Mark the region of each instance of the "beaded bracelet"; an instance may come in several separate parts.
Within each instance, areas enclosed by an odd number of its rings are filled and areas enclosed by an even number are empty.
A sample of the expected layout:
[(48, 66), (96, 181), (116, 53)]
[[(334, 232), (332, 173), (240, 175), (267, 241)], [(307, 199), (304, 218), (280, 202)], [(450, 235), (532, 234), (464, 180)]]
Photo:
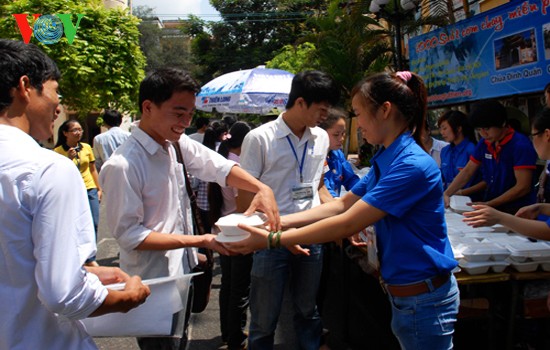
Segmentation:
[[(280, 248), (281, 246), (280, 240), (282, 232), (283, 231), (270, 231), (267, 237), (267, 249), (273, 249)], [(275, 243), (273, 243), (273, 238), (275, 238)]]
[(275, 232), (275, 243), (274, 247), (276, 248), (280, 248), (281, 247), (280, 238), (281, 240), (282, 231), (278, 230), (280, 231)]
[(272, 242), (273, 235), (276, 233), (273, 231), (272, 231), (270, 232), (269, 233), (267, 237), (267, 249), (273, 249)]

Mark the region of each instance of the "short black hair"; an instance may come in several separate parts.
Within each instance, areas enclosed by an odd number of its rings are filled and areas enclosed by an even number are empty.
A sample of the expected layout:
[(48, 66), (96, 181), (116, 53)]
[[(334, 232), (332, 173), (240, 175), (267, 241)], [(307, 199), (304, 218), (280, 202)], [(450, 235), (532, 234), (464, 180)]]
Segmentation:
[(109, 109), (105, 109), (105, 110), (102, 117), (105, 124), (111, 127), (117, 127), (121, 125), (122, 121), (122, 114), (116, 110)]
[(60, 72), (54, 61), (50, 58), (39, 48), (33, 44), (26, 44), (21, 41), (5, 39), (0, 39), (0, 71), (2, 75), (2, 79), (0, 79), (0, 112), (11, 105), (13, 100), (10, 92), (12, 88), (16, 88), (22, 76), (28, 76), (31, 85), (41, 93), (43, 89), (43, 83), (49, 80), (53, 80), (58, 81), (61, 76)]
[(229, 115), (222, 117), (222, 121), (226, 124), (228, 128), (231, 128), (237, 121), (237, 120), (234, 116), (230, 115)]
[(340, 90), (333, 79), (326, 73), (319, 71), (304, 71), (295, 75), (292, 81), (288, 100), (286, 105), (286, 109), (289, 109), (293, 107), (296, 100), (300, 97), (304, 99), (308, 107), (313, 103), (327, 102), (331, 105), (334, 105), (338, 103), (340, 96)]
[(537, 132), (542, 132), (547, 129), (550, 129), (550, 108), (544, 106), (543, 110), (538, 113), (535, 117), (532, 123), (532, 128)]
[(202, 117), (202, 116), (195, 119), (194, 123), (197, 129), (200, 129), (205, 126), (209, 125), (210, 121), (210, 119), (206, 117)]
[(473, 105), (468, 117), (471, 125), (475, 128), (480, 128), (497, 127), (501, 128), (506, 126), (508, 121), (506, 108), (499, 102), (495, 100), (485, 100), (477, 103)]
[(462, 135), (469, 140), (474, 143), (476, 143), (475, 130), (470, 124), (467, 116), (463, 112), (456, 110), (449, 110), (439, 117), (437, 124), (439, 128), (443, 122), (447, 122), (454, 134), (457, 135), (459, 132), (459, 128), (462, 128)]
[(192, 78), (188, 72), (177, 68), (162, 68), (151, 71), (141, 83), (139, 91), (139, 108), (142, 113), (142, 105), (145, 100), (149, 100), (158, 105), (159, 105), (171, 98), (174, 92), (178, 92), (189, 91), (196, 94), (200, 91), (200, 86), (196, 80)]
[(222, 121), (213, 121), (210, 125), (205, 131), (203, 141), (203, 145), (204, 145), (213, 150), (216, 150), (216, 143), (223, 141), (219, 138), (224, 134), (227, 133), (229, 129), (226, 124)]

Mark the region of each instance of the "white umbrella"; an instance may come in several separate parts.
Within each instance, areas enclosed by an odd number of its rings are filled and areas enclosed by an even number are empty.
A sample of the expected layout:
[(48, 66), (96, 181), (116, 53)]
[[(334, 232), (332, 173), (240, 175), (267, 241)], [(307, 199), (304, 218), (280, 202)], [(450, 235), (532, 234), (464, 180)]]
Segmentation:
[(212, 80), (201, 88), (201, 92), (197, 95), (196, 106), (197, 109), (210, 112), (214, 108), (219, 112), (265, 114), (270, 112), (275, 108), (283, 111), (287, 101), (291, 86), (291, 82), (294, 75), (287, 71), (276, 69), (266, 69), (264, 65), (252, 69), (237, 71), (225, 74)]

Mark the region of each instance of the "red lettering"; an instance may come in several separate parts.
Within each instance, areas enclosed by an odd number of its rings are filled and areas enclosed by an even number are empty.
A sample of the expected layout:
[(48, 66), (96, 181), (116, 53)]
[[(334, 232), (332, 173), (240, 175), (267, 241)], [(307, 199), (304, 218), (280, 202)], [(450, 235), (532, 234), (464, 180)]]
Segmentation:
[(466, 37), (474, 33), (475, 33), (479, 32), (479, 28), (477, 25), (473, 25), (467, 27), (462, 30), (462, 36), (465, 37)]
[(443, 33), (441, 33), (439, 37), (439, 44), (441, 45), (445, 45), (449, 40), (447, 34)]
[(435, 36), (434, 36), (418, 43), (415, 48), (417, 53), (427, 50), (437, 47), (438, 43), (438, 38)]
[[(30, 41), (31, 35), (32, 37), (33, 30), (29, 24), (27, 17), (29, 15), (25, 14), (12, 14), (15, 18), (21, 34), (23, 39), (24, 43), (28, 44)], [(41, 16), (41, 14), (33, 14), (33, 16), (35, 20)]]

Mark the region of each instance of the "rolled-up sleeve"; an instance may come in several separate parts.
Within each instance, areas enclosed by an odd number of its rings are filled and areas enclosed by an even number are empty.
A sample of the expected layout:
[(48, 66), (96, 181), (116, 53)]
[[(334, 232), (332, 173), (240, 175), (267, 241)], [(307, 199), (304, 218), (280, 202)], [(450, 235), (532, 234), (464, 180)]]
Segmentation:
[(195, 141), (187, 137), (180, 139), (179, 143), (187, 170), (191, 174), (206, 182), (215, 182), (222, 186), (226, 187), (226, 179), (232, 168), (238, 164), (235, 162), (227, 159), (216, 152), (202, 145)]

